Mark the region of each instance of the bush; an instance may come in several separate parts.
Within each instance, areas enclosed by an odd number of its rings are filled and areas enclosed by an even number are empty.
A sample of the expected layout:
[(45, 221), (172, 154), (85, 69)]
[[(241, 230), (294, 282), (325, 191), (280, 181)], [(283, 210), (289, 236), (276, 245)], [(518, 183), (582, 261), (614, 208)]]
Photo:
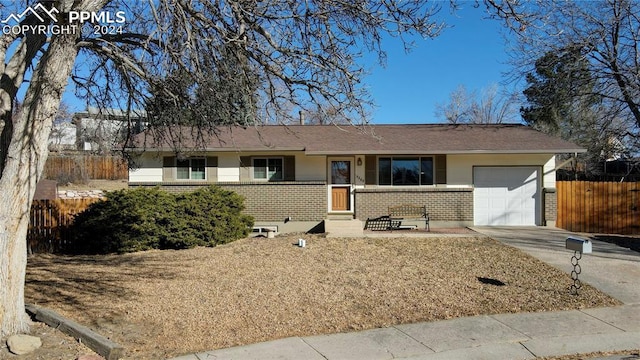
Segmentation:
[(232, 192), (212, 186), (189, 194), (174, 195), (156, 188), (142, 188), (131, 190), (123, 190), (107, 193), (106, 200), (92, 204), (83, 212), (77, 215), (72, 228), (73, 238), (69, 251), (76, 253), (121, 253), (157, 249), (182, 249), (197, 246), (212, 246), (232, 241), (247, 235), (254, 219), (241, 213), (244, 208), (242, 197)]
[(186, 241), (186, 245), (213, 246), (226, 243), (247, 236), (253, 224), (252, 217), (242, 214), (244, 208), (243, 197), (234, 192), (225, 190), (218, 187), (211, 186), (191, 193), (177, 195), (177, 207), (178, 215), (183, 221), (178, 231), (187, 230), (184, 236), (176, 236), (166, 239), (172, 249), (182, 241)]

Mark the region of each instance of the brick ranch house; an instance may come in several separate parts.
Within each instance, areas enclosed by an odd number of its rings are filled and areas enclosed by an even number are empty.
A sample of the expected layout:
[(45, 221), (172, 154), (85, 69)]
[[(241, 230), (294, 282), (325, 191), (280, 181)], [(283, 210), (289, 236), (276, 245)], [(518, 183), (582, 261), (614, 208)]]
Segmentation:
[[(412, 124), (408, 125), (370, 125), (365, 127), (305, 125), (268, 125), (244, 128), (238, 127), (220, 129), (219, 133), (206, 139), (200, 150), (177, 156), (170, 146), (151, 142), (147, 132), (136, 136), (132, 151), (136, 156), (136, 167), (129, 172), (129, 187), (158, 186), (172, 192), (189, 191), (212, 183), (245, 196), (246, 213), (255, 217), (256, 225), (277, 227), (278, 232), (307, 231), (321, 224), (324, 219), (338, 216), (363, 220), (387, 214), (389, 206), (405, 204), (425, 205), (429, 213), (432, 227), (480, 225), (554, 225), (556, 217), (556, 154), (585, 152), (573, 143), (541, 133), (523, 125), (475, 125)], [(193, 146), (193, 140), (187, 137), (182, 139)]]

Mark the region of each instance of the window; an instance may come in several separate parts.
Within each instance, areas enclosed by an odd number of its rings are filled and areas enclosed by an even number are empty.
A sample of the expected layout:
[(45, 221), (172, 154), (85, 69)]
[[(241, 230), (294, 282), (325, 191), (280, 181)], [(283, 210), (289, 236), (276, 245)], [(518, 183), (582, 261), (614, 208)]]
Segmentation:
[(378, 183), (381, 185), (390, 185), (391, 183), (391, 158), (379, 158), (379, 162), (378, 171), (379, 176)]
[(188, 158), (190, 159), (178, 160), (176, 162), (176, 178), (179, 180), (205, 180), (206, 162), (204, 158)]
[(434, 175), (433, 158), (429, 157), (422, 157), (421, 160), (421, 185), (434, 185)]
[(382, 157), (378, 159), (378, 185), (385, 185), (408, 186), (415, 185), (433, 185), (434, 181), (433, 172), (433, 157)]
[(253, 178), (257, 180), (265, 180), (274, 181), (283, 180), (283, 158), (253, 158)]

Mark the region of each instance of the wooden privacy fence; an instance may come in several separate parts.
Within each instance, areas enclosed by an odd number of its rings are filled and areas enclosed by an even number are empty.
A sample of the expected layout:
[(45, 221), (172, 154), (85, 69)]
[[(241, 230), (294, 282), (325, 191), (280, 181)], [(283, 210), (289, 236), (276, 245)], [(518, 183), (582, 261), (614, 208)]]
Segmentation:
[(37, 200), (32, 203), (30, 215), (30, 222), (27, 237), (27, 249), (30, 254), (37, 253), (57, 253), (63, 251), (70, 241), (70, 236), (69, 227), (73, 222), (75, 215), (83, 211), (92, 203), (99, 201), (101, 199), (59, 199), (55, 200)]
[(640, 182), (599, 182), (577, 181), (558, 181), (556, 185), (557, 199), (557, 215), (556, 226), (570, 231), (592, 233), (621, 234), (640, 234)]
[(126, 163), (122, 158), (115, 156), (76, 155), (66, 156), (62, 156), (50, 155), (45, 166), (44, 177), (48, 179), (58, 179), (64, 177), (73, 177), (89, 179), (118, 180), (128, 178), (128, 167)]

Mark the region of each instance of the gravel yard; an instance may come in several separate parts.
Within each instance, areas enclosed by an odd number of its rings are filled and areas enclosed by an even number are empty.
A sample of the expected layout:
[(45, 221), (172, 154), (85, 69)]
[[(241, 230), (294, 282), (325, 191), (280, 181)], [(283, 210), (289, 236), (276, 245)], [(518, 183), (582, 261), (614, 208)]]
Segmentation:
[[(26, 288), (27, 302), (52, 309), (91, 328), (125, 347), (129, 359), (155, 359), (287, 337), (350, 331), (407, 323), (483, 314), (571, 309), (619, 304), (615, 300), (589, 286), (584, 286), (579, 297), (568, 293), (571, 280), (569, 276), (517, 250), (484, 237), (377, 238), (329, 239), (315, 235), (289, 235), (273, 239), (250, 238), (214, 248), (200, 248), (178, 251), (151, 251), (122, 255), (94, 256), (74, 256), (38, 255), (29, 258)], [(299, 236), (308, 240), (305, 248), (296, 247)]]

